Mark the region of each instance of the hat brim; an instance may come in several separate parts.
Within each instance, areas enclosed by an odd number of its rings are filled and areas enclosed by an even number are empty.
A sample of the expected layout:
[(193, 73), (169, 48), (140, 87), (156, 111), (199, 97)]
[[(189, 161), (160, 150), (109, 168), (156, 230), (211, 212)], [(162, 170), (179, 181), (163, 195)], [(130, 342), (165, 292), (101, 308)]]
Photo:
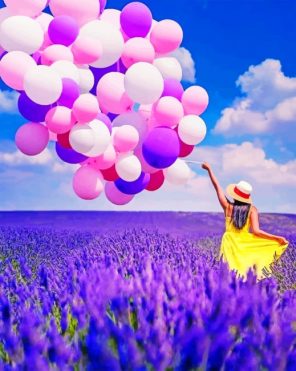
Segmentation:
[(246, 198), (241, 197), (234, 192), (234, 187), (235, 189), (236, 184), (229, 184), (226, 189), (227, 193), (234, 199), (239, 201), (242, 202), (250, 204), (252, 203), (252, 201), (251, 197), (248, 199), (244, 199)]

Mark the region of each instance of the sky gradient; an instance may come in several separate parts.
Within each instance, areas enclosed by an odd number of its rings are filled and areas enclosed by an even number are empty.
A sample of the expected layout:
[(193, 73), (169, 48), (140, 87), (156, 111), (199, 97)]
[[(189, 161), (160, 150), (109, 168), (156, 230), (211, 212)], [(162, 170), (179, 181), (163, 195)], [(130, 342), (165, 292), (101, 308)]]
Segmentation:
[[(296, 30), (295, 17), (296, 5), (294, 1), (259, 0), (181, 1), (144, 1), (150, 8), (156, 20), (170, 18), (179, 22), (184, 32), (184, 39), (177, 56), (183, 66), (184, 87), (195, 84), (202, 86), (208, 91), (210, 103), (206, 112), (202, 115), (208, 130), (206, 138), (195, 150), (190, 158), (211, 163), (224, 189), (228, 183), (248, 180), (253, 186), (253, 199), (260, 210), (265, 211), (296, 213), (296, 203), (294, 192), (296, 184), (295, 132), (296, 116), (296, 50), (295, 46)], [(165, 185), (162, 191), (152, 193), (145, 192), (128, 205), (122, 208), (114, 207), (102, 195), (96, 201), (84, 201), (77, 198), (72, 190), (71, 181), (74, 169), (70, 166), (65, 166), (54, 156), (53, 142), (43, 154), (30, 159), (20, 154), (14, 143), (14, 136), (18, 127), (26, 121), (17, 114), (15, 107), (15, 97), (1, 81), (0, 90), (0, 210), (68, 209), (119, 210), (169, 210), (216, 211), (220, 208), (205, 172), (196, 166), (192, 168), (195, 173), (188, 185), (180, 187)], [(109, 0), (106, 7), (121, 9), (128, 1)]]

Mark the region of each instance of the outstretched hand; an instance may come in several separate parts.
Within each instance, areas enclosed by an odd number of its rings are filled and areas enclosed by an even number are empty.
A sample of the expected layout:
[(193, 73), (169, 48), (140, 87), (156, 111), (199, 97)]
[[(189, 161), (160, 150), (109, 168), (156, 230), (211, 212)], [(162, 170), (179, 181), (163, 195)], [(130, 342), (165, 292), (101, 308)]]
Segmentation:
[(284, 237), (280, 237), (276, 240), (281, 244), (279, 245), (284, 245), (288, 243), (288, 242)]
[(210, 170), (210, 165), (209, 164), (205, 162), (205, 163), (202, 164), (202, 168), (208, 171)]

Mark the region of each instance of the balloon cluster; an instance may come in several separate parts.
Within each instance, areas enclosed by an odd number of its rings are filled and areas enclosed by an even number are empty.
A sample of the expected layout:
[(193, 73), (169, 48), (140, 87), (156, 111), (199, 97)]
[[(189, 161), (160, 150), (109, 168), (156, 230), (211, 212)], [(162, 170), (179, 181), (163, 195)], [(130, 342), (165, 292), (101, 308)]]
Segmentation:
[(107, 0), (4, 0), (7, 7), (0, 9), (0, 42), (1, 48), (0, 77), (11, 88), (19, 92), (18, 105), (19, 112), (28, 122), (18, 129), (15, 139), (18, 150), (29, 156), (40, 154), (51, 141), (55, 141), (56, 152), (60, 159), (67, 163), (80, 165), (73, 178), (73, 189), (80, 198), (89, 200), (97, 198), (104, 190), (108, 201), (118, 205), (126, 204), (137, 194), (145, 190), (156, 191), (167, 181), (174, 184), (185, 184), (190, 176), (190, 169), (182, 158), (188, 156), (196, 145), (205, 138), (206, 126), (201, 116), (208, 104), (208, 94), (201, 86), (192, 86), (184, 91), (182, 84), (182, 69), (179, 62), (172, 54), (182, 44), (183, 32), (179, 24), (172, 20), (155, 21), (148, 7), (141, 2), (131, 2), (120, 11), (115, 9), (105, 9)]

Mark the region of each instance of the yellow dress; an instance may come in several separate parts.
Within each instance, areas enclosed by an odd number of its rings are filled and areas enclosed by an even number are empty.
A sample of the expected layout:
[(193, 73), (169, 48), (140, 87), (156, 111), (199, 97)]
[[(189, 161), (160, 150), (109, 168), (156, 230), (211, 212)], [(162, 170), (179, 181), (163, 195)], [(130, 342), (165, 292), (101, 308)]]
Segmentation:
[(255, 265), (256, 273), (258, 279), (264, 278), (262, 270), (264, 267), (268, 269), (271, 263), (279, 258), (287, 248), (288, 244), (280, 245), (277, 241), (259, 237), (249, 232), (250, 222), (250, 213), (249, 213), (247, 222), (243, 228), (239, 231), (231, 222), (231, 217), (226, 215), (225, 224), (225, 232), (222, 238), (219, 257), (224, 261), (227, 262), (230, 269), (238, 272), (236, 273), (246, 278), (247, 271)]

